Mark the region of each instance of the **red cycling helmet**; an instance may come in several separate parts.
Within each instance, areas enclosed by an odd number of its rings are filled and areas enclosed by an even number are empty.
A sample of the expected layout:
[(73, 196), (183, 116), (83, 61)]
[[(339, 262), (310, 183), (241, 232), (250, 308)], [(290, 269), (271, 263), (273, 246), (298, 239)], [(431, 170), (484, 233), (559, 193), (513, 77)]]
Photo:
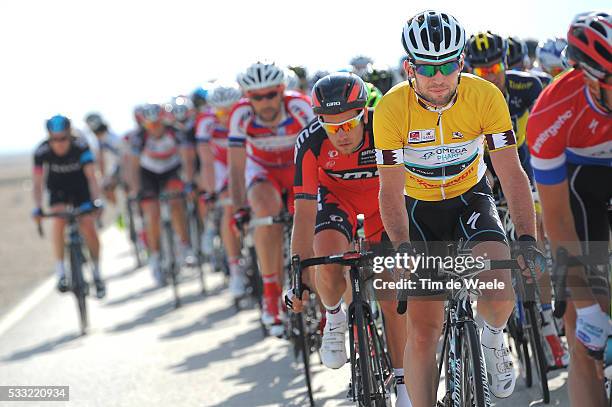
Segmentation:
[(586, 15), (580, 16), (575, 19), (570, 26), (567, 36), (568, 42), (568, 57), (591, 71), (596, 71), (599, 75), (599, 80), (612, 73), (612, 16), (606, 13), (593, 13)]

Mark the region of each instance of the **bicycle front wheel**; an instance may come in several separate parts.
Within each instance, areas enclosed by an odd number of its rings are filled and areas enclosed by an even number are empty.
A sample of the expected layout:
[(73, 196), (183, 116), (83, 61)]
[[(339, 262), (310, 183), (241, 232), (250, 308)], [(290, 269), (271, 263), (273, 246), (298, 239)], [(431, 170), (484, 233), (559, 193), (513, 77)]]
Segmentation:
[(82, 270), (83, 266), (82, 255), (80, 251), (80, 247), (70, 246), (70, 261), (72, 284), (72, 290), (75, 296), (79, 314), (79, 319), (81, 334), (84, 335), (87, 333), (88, 324), (88, 320), (86, 300), (86, 283), (84, 279)]
[(354, 309), (355, 319), (355, 325), (357, 330), (358, 350), (358, 369), (357, 390), (359, 405), (364, 407), (368, 407), (372, 406), (372, 390), (374, 387), (372, 380), (371, 345), (368, 333), (368, 326), (364, 310), (365, 304), (356, 304)]
[(486, 374), (486, 370), (479, 337), (474, 321), (466, 321), (463, 326), (462, 331), (462, 352), (464, 364), (463, 378), (462, 383), (463, 406), (484, 407), (489, 407), (491, 403), (490, 393)]
[(526, 329), (529, 342), (529, 346), (531, 350), (531, 355), (537, 371), (537, 377), (539, 378), (543, 401), (547, 405), (550, 401), (550, 393), (548, 385), (547, 373), (548, 369), (548, 363), (543, 348), (543, 337), (540, 328), (539, 315), (534, 302), (529, 302), (524, 304), (525, 316), (527, 323)]

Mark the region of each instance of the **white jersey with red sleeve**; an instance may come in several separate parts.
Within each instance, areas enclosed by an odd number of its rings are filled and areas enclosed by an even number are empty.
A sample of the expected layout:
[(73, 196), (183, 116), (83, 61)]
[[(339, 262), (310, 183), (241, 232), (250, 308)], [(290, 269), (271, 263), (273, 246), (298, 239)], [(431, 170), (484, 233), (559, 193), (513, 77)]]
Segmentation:
[(219, 161), (225, 165), (227, 164), (228, 130), (228, 129), (224, 127), (213, 113), (209, 113), (209, 114), (201, 118), (196, 129), (196, 143), (209, 143), (212, 150), (215, 161)]
[[(567, 178), (566, 164), (612, 167), (612, 115), (604, 112), (597, 107), (584, 83), (583, 74), (580, 70), (573, 70), (557, 79), (542, 92), (530, 114), (527, 126), (527, 141), (531, 155), (531, 161), (536, 181), (541, 184), (551, 185), (560, 183)], [(592, 180), (596, 186), (597, 180)]]
[(231, 113), (229, 131), (229, 146), (246, 146), (247, 156), (258, 164), (267, 167), (285, 167), (293, 165), (295, 143), (298, 134), (301, 130), (314, 116), (308, 97), (293, 91), (285, 91), (280, 122), (276, 127), (269, 127), (261, 123), (256, 116), (248, 99), (241, 100), (233, 109)]

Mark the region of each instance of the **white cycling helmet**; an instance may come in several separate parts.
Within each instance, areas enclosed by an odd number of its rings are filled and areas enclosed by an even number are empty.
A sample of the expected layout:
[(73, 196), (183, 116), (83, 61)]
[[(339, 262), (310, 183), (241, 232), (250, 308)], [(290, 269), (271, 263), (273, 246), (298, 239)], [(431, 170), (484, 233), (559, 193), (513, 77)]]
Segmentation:
[(207, 101), (210, 105), (216, 108), (227, 108), (232, 106), (239, 101), (242, 96), (242, 93), (238, 85), (234, 82), (218, 83), (210, 90)]
[(273, 63), (267, 63), (257, 62), (249, 67), (246, 72), (239, 75), (237, 79), (242, 89), (246, 91), (256, 90), (280, 85), (284, 83), (284, 72)]
[(567, 46), (567, 41), (563, 38), (550, 38), (540, 43), (536, 50), (536, 58), (541, 68), (549, 72), (555, 68), (559, 69), (563, 69), (562, 52)]
[(299, 90), (300, 84), (299, 79), (295, 72), (291, 69), (287, 69), (284, 74), (285, 74), (285, 81), (286, 89), (291, 90)]
[(466, 41), (465, 31), (462, 25), (450, 14), (431, 10), (427, 10), (416, 15), (409, 19), (404, 26), (402, 36), (402, 44), (410, 60), (425, 63), (445, 62), (458, 59), (463, 51)]

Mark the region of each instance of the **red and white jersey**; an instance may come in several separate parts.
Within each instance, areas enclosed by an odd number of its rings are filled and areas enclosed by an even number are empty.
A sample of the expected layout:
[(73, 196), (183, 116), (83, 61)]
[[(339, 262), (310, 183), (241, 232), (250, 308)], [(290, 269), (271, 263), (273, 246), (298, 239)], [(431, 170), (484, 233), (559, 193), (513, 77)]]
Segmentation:
[(227, 128), (222, 125), (214, 113), (210, 112), (203, 115), (197, 124), (196, 131), (196, 143), (209, 143), (213, 153), (215, 160), (227, 165), (228, 130)]
[(248, 99), (243, 99), (233, 108), (230, 119), (229, 140), (229, 146), (246, 146), (247, 156), (259, 164), (266, 167), (283, 167), (293, 165), (294, 149), (297, 135), (314, 117), (308, 97), (293, 91), (286, 91), (284, 95), (282, 117), (279, 124), (274, 127), (269, 127), (261, 123), (255, 114)]
[[(531, 162), (537, 183), (550, 185), (562, 182), (567, 176), (566, 163), (578, 165), (590, 165), (612, 167), (612, 115), (604, 112), (597, 107), (584, 83), (582, 71), (573, 70), (554, 81), (541, 94), (530, 114), (527, 126), (527, 140), (531, 155)], [(598, 181), (593, 179), (594, 184)]]

